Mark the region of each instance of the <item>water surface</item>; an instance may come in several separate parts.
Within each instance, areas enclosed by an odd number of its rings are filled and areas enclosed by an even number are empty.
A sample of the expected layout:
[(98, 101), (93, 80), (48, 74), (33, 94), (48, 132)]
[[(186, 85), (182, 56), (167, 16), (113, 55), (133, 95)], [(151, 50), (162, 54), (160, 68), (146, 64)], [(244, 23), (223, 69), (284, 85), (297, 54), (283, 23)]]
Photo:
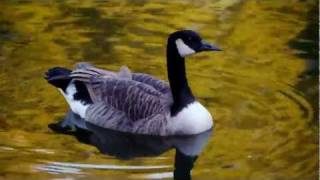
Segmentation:
[[(77, 138), (52, 132), (46, 125), (60, 120), (68, 109), (63, 97), (42, 78), (45, 71), (52, 66), (72, 67), (76, 62), (86, 61), (107, 69), (116, 70), (124, 64), (134, 71), (152, 74), (166, 80), (165, 49), (167, 35), (175, 30), (188, 28), (198, 31), (206, 40), (218, 45), (225, 51), (217, 53), (202, 53), (187, 60), (187, 71), (190, 84), (195, 95), (209, 110), (214, 116), (215, 122), (214, 134), (209, 140), (208, 144), (195, 163), (192, 175), (194, 179), (284, 179), (318, 179), (318, 161), (318, 35), (317, 2), (312, 0), (299, 1), (295, 0), (278, 1), (274, 0), (263, 1), (253, 0), (244, 1), (238, 0), (156, 1), (142, 0), (134, 1), (70, 0), (66, 1), (54, 0), (35, 1), (23, 0), (2, 0), (0, 4), (0, 96), (1, 100), (0, 115), (0, 179), (57, 179), (61, 178), (78, 179), (98, 178), (102, 179), (170, 179), (174, 160), (174, 151), (170, 150), (156, 157), (148, 157), (125, 160), (103, 154), (95, 147), (79, 142)], [(110, 168), (93, 168), (89, 165)], [(68, 162), (75, 165), (65, 167)], [(50, 171), (59, 167), (61, 171)]]

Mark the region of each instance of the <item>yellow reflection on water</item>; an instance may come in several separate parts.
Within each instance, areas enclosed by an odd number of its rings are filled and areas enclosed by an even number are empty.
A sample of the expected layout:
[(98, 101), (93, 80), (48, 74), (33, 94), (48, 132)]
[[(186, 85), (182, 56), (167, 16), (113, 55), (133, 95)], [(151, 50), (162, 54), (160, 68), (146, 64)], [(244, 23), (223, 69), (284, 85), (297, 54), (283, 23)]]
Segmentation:
[[(53, 1), (0, 1), (0, 66), (0, 96), (2, 105), (0, 109), (0, 163), (0, 178), (18, 179), (27, 175), (34, 179), (60, 177), (69, 177), (68, 173), (58, 175), (35, 171), (34, 166), (45, 161), (78, 162), (92, 164), (110, 164), (135, 165), (148, 164), (159, 165), (172, 163), (173, 152), (166, 153), (161, 161), (151, 158), (128, 161), (121, 161), (101, 154), (94, 148), (80, 143), (72, 137), (55, 134), (48, 130), (47, 124), (58, 120), (66, 113), (67, 106), (58, 92), (44, 81), (42, 77), (48, 67), (57, 66), (72, 67), (75, 62), (87, 61), (108, 69), (116, 70), (124, 64), (130, 67), (133, 71), (149, 73), (166, 80), (165, 49), (167, 35), (174, 30), (186, 28), (196, 30), (207, 40), (216, 44), (225, 51), (214, 54), (199, 54), (187, 60), (188, 76), (193, 92), (209, 109), (215, 120), (215, 132), (207, 147), (196, 163), (193, 173), (194, 178), (229, 179), (316, 179), (318, 168), (318, 142), (317, 71), (311, 68), (310, 73), (304, 73), (309, 63), (319, 63), (310, 51), (316, 38), (311, 32), (318, 27), (311, 22), (316, 15), (317, 1), (304, 1), (290, 0), (284, 1), (230, 0), (212, 1), (206, 0), (196, 1), (88, 1)], [(130, 172), (88, 170), (83, 174), (71, 176), (99, 178), (107, 176), (118, 178), (129, 177)], [(296, 41), (302, 46), (295, 46)]]

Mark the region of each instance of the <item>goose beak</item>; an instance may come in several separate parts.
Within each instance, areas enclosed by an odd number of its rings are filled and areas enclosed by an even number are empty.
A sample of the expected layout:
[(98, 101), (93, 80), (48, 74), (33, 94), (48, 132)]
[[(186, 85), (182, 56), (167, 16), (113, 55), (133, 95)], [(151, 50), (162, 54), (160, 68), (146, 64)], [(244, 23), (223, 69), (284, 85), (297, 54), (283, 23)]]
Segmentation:
[(199, 50), (200, 51), (223, 51), (221, 49), (217, 47), (212, 45), (205, 42), (202, 42), (202, 44)]

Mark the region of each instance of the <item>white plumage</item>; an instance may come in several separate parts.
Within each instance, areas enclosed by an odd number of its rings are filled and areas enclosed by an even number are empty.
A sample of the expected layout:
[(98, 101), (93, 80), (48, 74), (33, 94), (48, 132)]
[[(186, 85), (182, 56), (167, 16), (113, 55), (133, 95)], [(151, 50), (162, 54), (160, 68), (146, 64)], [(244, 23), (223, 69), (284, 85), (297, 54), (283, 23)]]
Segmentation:
[(80, 100), (76, 100), (75, 101), (74, 96), (77, 92), (75, 85), (72, 81), (71, 81), (67, 87), (65, 92), (61, 89), (60, 88), (58, 89), (65, 98), (71, 109), (74, 113), (78, 114), (81, 118), (85, 118), (85, 114), (87, 109), (89, 106), (90, 105), (87, 105), (83, 102)]
[(168, 127), (170, 131), (175, 132), (184, 132), (184, 134), (197, 134), (201, 132), (205, 131), (209, 129), (213, 126), (213, 122), (211, 114), (208, 112), (206, 108), (197, 101), (195, 101), (184, 108), (177, 114), (174, 116), (170, 117), (168, 121), (169, 123)]
[(179, 53), (181, 57), (184, 57), (195, 53), (195, 51), (189, 47), (189, 46), (184, 43), (182, 39), (180, 39), (180, 38), (175, 41), (175, 42)]

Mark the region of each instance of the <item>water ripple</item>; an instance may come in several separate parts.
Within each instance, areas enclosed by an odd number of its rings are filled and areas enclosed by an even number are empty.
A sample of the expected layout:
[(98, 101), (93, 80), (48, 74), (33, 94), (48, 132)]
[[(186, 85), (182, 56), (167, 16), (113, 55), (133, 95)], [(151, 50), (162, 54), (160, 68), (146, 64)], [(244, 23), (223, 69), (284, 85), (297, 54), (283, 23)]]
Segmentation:
[(151, 165), (145, 166), (123, 165), (103, 164), (105, 165), (91, 164), (76, 163), (56, 162), (48, 162), (47, 164), (39, 165), (35, 166), (35, 169), (39, 171), (44, 171), (52, 174), (62, 174), (66, 173), (71, 174), (83, 174), (82, 169), (86, 169), (105, 170), (117, 170), (121, 171), (132, 170), (138, 171), (149, 170), (166, 170), (172, 167), (171, 165)]

